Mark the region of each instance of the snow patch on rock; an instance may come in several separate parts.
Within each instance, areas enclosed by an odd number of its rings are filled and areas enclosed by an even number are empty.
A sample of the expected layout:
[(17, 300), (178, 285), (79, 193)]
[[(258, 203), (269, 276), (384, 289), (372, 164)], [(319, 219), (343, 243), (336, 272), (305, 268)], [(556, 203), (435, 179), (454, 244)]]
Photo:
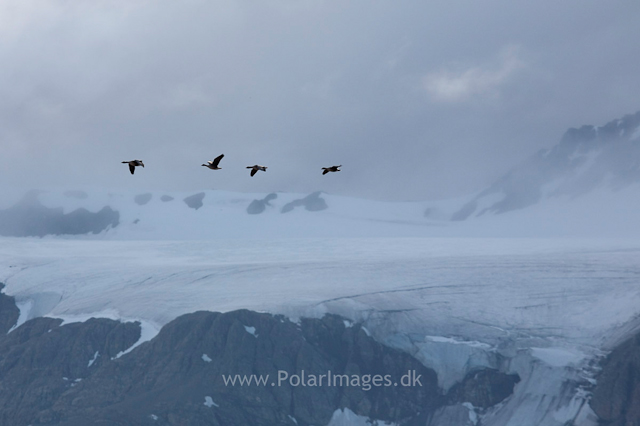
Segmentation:
[(155, 337), (159, 332), (161, 328), (159, 325), (147, 320), (140, 320), (135, 320), (140, 323), (141, 330), (141, 334), (139, 340), (127, 349), (117, 354), (115, 358), (119, 358), (124, 355), (125, 355), (143, 343), (149, 341)]
[(93, 357), (88, 363), (88, 368), (92, 366), (95, 362), (99, 356), (99, 351), (96, 351)]
[(397, 423), (390, 423), (379, 421), (372, 420), (367, 417), (357, 415), (354, 412), (347, 408), (343, 409), (338, 409), (334, 412), (329, 424), (326, 426), (370, 426), (373, 424), (381, 426), (397, 426)]
[(205, 396), (205, 400), (204, 405), (210, 408), (213, 407), (219, 407), (219, 405), (214, 402), (211, 396)]
[(34, 303), (32, 299), (28, 299), (20, 302), (16, 301), (16, 305), (19, 310), (19, 317), (16, 323), (8, 332), (9, 334), (14, 330), (19, 327), (23, 324), (29, 319), (31, 319), (31, 311), (33, 307)]

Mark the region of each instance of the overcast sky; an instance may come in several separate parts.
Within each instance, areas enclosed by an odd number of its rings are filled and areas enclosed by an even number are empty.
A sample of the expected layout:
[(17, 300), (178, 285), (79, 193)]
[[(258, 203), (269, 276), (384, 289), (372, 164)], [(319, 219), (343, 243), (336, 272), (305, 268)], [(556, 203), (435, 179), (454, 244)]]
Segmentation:
[[(640, 109), (640, 2), (636, 0), (450, 0), (416, 1), (346, 0), (216, 0), (156, 1), (0, 0), (0, 186), (183, 190), (222, 189), (255, 192), (324, 190), (332, 193), (379, 199), (407, 200), (457, 196), (477, 190), (535, 151), (556, 144), (566, 129), (586, 124), (600, 125)], [(221, 171), (211, 171), (199, 165), (224, 152)], [(131, 177), (123, 160), (142, 159), (146, 166)], [(270, 167), (251, 179), (245, 166), (257, 163)], [(320, 167), (343, 164), (343, 172), (322, 176)]]

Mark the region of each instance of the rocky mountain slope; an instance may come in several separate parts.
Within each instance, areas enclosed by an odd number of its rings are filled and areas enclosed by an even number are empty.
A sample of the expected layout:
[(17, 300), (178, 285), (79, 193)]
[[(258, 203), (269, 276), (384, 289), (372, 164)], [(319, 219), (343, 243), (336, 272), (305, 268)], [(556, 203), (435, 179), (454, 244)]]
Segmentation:
[(640, 182), (640, 111), (600, 126), (586, 125), (579, 128), (571, 128), (566, 132), (559, 143), (550, 149), (540, 151), (512, 169), (489, 187), (478, 194), (452, 214), (451, 219), (457, 221), (490, 213), (498, 214), (529, 207), (546, 199), (560, 196), (579, 197), (592, 191), (599, 186), (604, 186), (614, 191)]
[[(347, 409), (360, 416), (407, 425), (426, 425), (438, 411), (468, 403), (481, 410), (490, 408), (511, 395), (520, 377), (490, 369), (476, 369), (446, 393), (439, 388), (436, 373), (408, 354), (382, 345), (371, 338), (365, 328), (334, 315), (328, 315), (321, 319), (303, 319), (298, 325), (280, 316), (241, 310), (227, 313), (199, 312), (182, 316), (167, 324), (155, 338), (127, 352), (142, 334), (138, 323), (93, 318), (81, 323), (62, 324), (60, 319), (35, 317), (0, 338), (0, 425), (28, 424), (77, 426), (90, 424), (183, 425), (326, 425), (337, 411)], [(0, 322), (5, 325), (17, 319), (17, 309), (11, 297), (0, 293)], [(264, 384), (232, 385), (224, 380), (238, 375), (265, 377)], [(331, 385), (318, 385), (317, 376), (328, 373), (335, 376)], [(375, 381), (376, 374), (390, 376)]]
[[(29, 191), (16, 205), (4, 210), (0, 210), (0, 235), (5, 236), (27, 237), (31, 236), (60, 235), (97, 234), (108, 228), (119, 226), (119, 213), (107, 205), (94, 213), (82, 207), (75, 209), (71, 212), (64, 213), (63, 207), (59, 206), (51, 208), (42, 205), (39, 199), (40, 191)], [(77, 198), (76, 192), (69, 192), (67, 196)]]
[(597, 381), (590, 404), (594, 411), (604, 424), (612, 426), (640, 425), (640, 334), (637, 334), (613, 350), (606, 358), (602, 364), (602, 370), (597, 377)]

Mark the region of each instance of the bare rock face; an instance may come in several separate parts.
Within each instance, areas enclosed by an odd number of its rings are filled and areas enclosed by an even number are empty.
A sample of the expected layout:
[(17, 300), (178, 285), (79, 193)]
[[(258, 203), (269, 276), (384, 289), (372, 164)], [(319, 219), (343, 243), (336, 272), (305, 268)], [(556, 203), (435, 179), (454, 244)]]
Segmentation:
[(51, 409), (59, 398), (120, 352), (131, 346), (140, 336), (140, 326), (134, 323), (126, 323), (105, 319), (91, 319), (83, 323), (76, 323), (60, 326), (62, 320), (50, 318), (36, 318), (25, 323), (0, 339), (0, 425), (25, 424), (46, 424), (56, 418)]
[(2, 289), (6, 286), (2, 283), (0, 283), (0, 335), (4, 335), (16, 324), (19, 317), (19, 310), (15, 303), (15, 299), (2, 293)]
[(200, 193), (194, 194), (183, 199), (185, 200), (183, 200), (187, 205), (187, 206), (196, 210), (203, 206), (203, 202), (202, 202), (205, 196), (205, 195), (204, 191)]
[[(169, 424), (210, 425), (291, 425), (294, 417), (299, 425), (327, 424), (336, 409), (346, 407), (359, 414), (382, 420), (419, 419), (423, 422), (427, 413), (442, 403), (435, 373), (407, 354), (381, 345), (368, 336), (359, 326), (346, 327), (342, 318), (327, 315), (323, 320), (305, 319), (300, 326), (281, 317), (242, 310), (223, 314), (207, 312), (198, 312), (180, 317), (164, 327), (157, 337), (121, 359), (106, 364), (98, 371), (64, 394), (54, 406), (52, 418), (58, 419), (63, 425), (78, 425), (101, 421), (107, 424), (149, 424), (153, 415)], [(370, 379), (376, 374), (388, 374), (395, 382), (408, 373), (420, 379), (420, 385), (371, 387)], [(265, 383), (246, 385), (225, 383), (225, 377), (232, 378), (242, 375), (265, 378)], [(327, 385), (327, 374), (339, 375), (341, 385)], [(322, 387), (317, 381), (320, 374), (325, 375)]]
[(277, 193), (269, 193), (265, 198), (261, 200), (256, 200), (258, 199), (252, 201), (247, 208), (247, 214), (259, 214), (264, 212), (267, 206), (271, 206), (270, 201), (277, 198)]
[(620, 345), (608, 355), (603, 364), (601, 372), (596, 379), (596, 383), (590, 403), (591, 407), (601, 420), (603, 424), (614, 426), (640, 425), (640, 333)]
[(477, 422), (473, 418), (474, 414), (471, 413), (471, 408), (462, 404), (458, 404), (439, 408), (429, 420), (426, 426), (476, 426)]
[(99, 233), (110, 227), (116, 227), (119, 223), (120, 213), (106, 206), (95, 214), (83, 208), (77, 209), (65, 215), (62, 208), (48, 208), (41, 204), (38, 198), (39, 191), (31, 191), (18, 203), (12, 207), (0, 211), (0, 235), (20, 237), (53, 235)]
[(174, 198), (174, 197), (167, 195), (162, 195), (160, 198), (161, 201), (164, 202), (169, 202), (175, 199)]
[[(198, 312), (181, 316), (165, 326), (156, 337), (123, 355), (141, 336), (139, 324), (92, 318), (86, 322), (61, 325), (61, 319), (37, 318), (28, 321), (9, 333), (0, 335), (0, 424), (85, 426), (89, 424), (120, 425), (265, 425), (295, 425), (306, 426), (327, 424), (335, 410), (347, 408), (361, 416), (406, 425), (424, 426), (435, 413), (446, 419), (464, 414), (460, 399), (482, 406), (498, 403), (512, 390), (513, 379), (496, 371), (478, 372), (468, 377), (447, 396), (438, 388), (436, 373), (408, 354), (378, 343), (358, 324), (354, 325), (335, 315), (294, 323), (281, 316), (241, 310), (226, 313)], [(0, 311), (0, 323), (8, 324), (17, 319), (15, 308)], [(9, 305), (12, 299), (0, 294), (0, 306)]]
[(286, 213), (293, 210), (294, 208), (302, 206), (308, 211), (319, 211), (324, 210), (328, 208), (326, 201), (319, 196), (323, 193), (320, 190), (309, 195), (302, 199), (295, 200), (283, 206), (280, 213)]
[(484, 369), (468, 373), (462, 382), (453, 386), (448, 395), (451, 402), (455, 402), (462, 403), (467, 402), (476, 407), (485, 409), (497, 404), (513, 393), (514, 386), (521, 380), (517, 374), (505, 374), (493, 369)]
[(144, 205), (148, 203), (152, 198), (152, 194), (150, 193), (145, 193), (143, 194), (139, 194), (134, 197), (134, 200), (136, 204), (140, 205)]
[[(180, 317), (165, 326), (157, 337), (120, 359), (105, 365), (92, 376), (64, 394), (54, 407), (54, 416), (62, 426), (83, 425), (90, 421), (112, 424), (219, 425), (312, 425), (327, 424), (336, 409), (345, 407), (362, 416), (409, 425), (424, 425), (431, 414), (448, 402), (438, 388), (436, 374), (408, 354), (376, 343), (359, 325), (347, 327), (343, 318), (331, 315), (318, 319), (303, 319), (299, 325), (279, 316), (241, 310), (227, 313), (198, 312)], [(240, 377), (252, 378), (252, 383), (239, 384)], [(388, 375), (388, 386), (383, 378), (375, 379), (376, 375)], [(498, 394), (486, 389), (480, 393)]]

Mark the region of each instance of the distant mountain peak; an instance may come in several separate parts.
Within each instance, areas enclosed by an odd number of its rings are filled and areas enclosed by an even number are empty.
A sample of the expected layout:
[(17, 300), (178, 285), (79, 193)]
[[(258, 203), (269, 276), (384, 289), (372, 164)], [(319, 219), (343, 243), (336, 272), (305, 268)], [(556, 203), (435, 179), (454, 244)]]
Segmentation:
[(473, 216), (480, 216), (486, 213), (503, 213), (528, 207), (550, 197), (565, 195), (576, 197), (589, 192), (601, 185), (607, 185), (614, 190), (640, 181), (640, 110), (634, 114), (627, 115), (620, 119), (613, 120), (602, 126), (585, 125), (578, 128), (571, 128), (566, 131), (559, 143), (547, 150), (541, 150), (510, 170), (454, 213), (450, 218), (455, 221), (465, 220)]

